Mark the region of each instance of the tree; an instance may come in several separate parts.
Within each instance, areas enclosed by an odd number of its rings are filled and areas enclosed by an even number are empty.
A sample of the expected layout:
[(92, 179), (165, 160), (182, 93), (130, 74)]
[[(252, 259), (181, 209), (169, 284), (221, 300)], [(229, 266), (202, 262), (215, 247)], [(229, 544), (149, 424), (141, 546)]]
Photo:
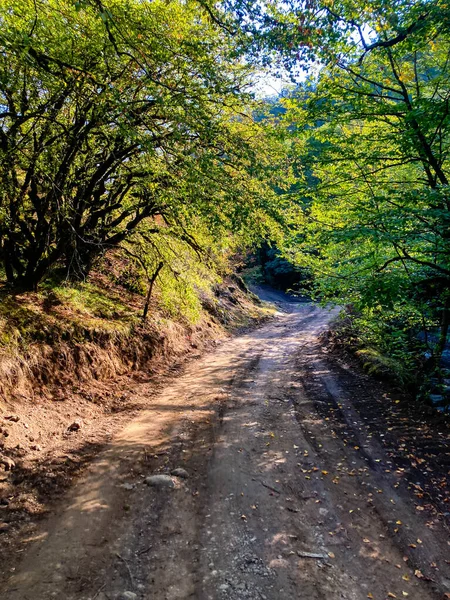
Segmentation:
[(390, 5), (377, 1), (364, 6), (356, 2), (335, 3), (332, 10), (323, 2), (319, 13), (323, 28), (323, 48), (317, 52), (325, 62), (315, 82), (304, 84), (294, 100), (288, 101), (291, 124), (305, 169), (311, 168), (314, 177), (307, 180), (302, 190), (304, 209), (302, 226), (309, 232), (304, 243), (291, 249), (299, 262), (313, 268), (322, 294), (339, 302), (350, 302), (366, 315), (368, 330), (386, 324), (381, 333), (386, 336), (390, 328), (405, 333), (396, 340), (404, 345), (409, 330), (441, 324), (440, 341), (434, 345), (433, 365), (438, 363), (446, 341), (449, 319), (450, 269), (449, 125), (450, 79), (449, 61), (448, 10), (438, 2), (410, 4), (401, 2)]
[(33, 290), (52, 266), (63, 261), (70, 277), (85, 277), (97, 256), (125, 241), (141, 223), (150, 219), (156, 229), (177, 223), (186, 240), (195, 243), (188, 231), (191, 215), (203, 215), (217, 235), (230, 230), (250, 232), (249, 225), (259, 221), (260, 229), (274, 227), (283, 218), (273, 201), (269, 165), (280, 158), (275, 137), (253, 122), (251, 96), (248, 92), (250, 70), (238, 57), (226, 33), (211, 21), (200, 4), (180, 1), (66, 0), (18, 0), (0, 8), (0, 257), (10, 284)]

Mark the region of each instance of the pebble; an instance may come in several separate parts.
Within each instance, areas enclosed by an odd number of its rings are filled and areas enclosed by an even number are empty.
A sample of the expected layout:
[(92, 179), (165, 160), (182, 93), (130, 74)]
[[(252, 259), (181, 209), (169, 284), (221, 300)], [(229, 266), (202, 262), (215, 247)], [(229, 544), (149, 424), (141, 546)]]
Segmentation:
[(3, 464), (4, 466), (6, 471), (9, 471), (15, 468), (15, 463), (12, 459), (8, 457), (0, 456), (0, 464)]
[(7, 523), (0, 523), (0, 533), (5, 533), (10, 530), (10, 525)]
[(172, 471), (172, 475), (180, 478), (187, 479), (189, 478), (189, 474), (184, 468), (178, 467), (180, 468), (177, 468)]
[(150, 476), (145, 479), (146, 484), (154, 487), (165, 488), (174, 488), (175, 484), (171, 476), (162, 474)]
[(126, 490), (130, 491), (134, 489), (134, 485), (130, 483), (123, 483), (125, 484), (121, 484), (120, 488), (121, 487)]
[(67, 430), (72, 432), (79, 431), (81, 428), (82, 424), (82, 420), (80, 419), (76, 419), (72, 424), (68, 426)]

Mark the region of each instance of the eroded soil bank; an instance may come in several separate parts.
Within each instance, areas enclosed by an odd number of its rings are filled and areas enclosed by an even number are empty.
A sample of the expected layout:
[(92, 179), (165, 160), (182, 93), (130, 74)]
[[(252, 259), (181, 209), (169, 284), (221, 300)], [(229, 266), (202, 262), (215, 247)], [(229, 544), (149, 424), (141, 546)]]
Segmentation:
[[(415, 454), (415, 466), (410, 463), (404, 429), (382, 430), (374, 407), (378, 401), (395, 404), (395, 398), (380, 397), (368, 378), (338, 364), (323, 351), (319, 338), (333, 314), (310, 304), (298, 304), (265, 326), (227, 342), (186, 368), (179, 377), (156, 393), (147, 381), (136, 381), (132, 393), (147, 396), (147, 409), (113, 438), (58, 507), (20, 551), (21, 560), (12, 561), (3, 579), (2, 600), (45, 600), (52, 597), (70, 600), (155, 599), (241, 600), (320, 599), (409, 598), (413, 600), (444, 599), (450, 592), (449, 538), (445, 510), (446, 479), (438, 490), (418, 492), (417, 474), (426, 479), (428, 462), (444, 470), (449, 450), (448, 431), (437, 431), (434, 449), (427, 440)], [(186, 470), (154, 486), (151, 475), (170, 474), (177, 468)]]

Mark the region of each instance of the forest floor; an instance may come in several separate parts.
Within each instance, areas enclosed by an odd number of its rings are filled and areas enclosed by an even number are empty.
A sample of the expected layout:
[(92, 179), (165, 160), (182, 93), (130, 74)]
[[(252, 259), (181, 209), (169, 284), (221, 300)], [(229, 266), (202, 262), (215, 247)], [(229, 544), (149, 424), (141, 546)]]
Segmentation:
[(278, 297), (280, 312), (273, 321), (224, 343), (201, 358), (181, 367), (178, 375), (158, 390), (143, 376), (136, 379), (128, 393), (146, 399), (146, 408), (125, 426), (96, 457), (78, 481), (26, 541), (9, 556), (8, 568), (3, 570), (1, 600), (178, 600), (191, 598), (201, 600), (303, 600), (342, 599), (351, 600), (399, 598), (425, 600), (450, 598), (450, 555), (448, 485), (450, 437), (445, 421), (423, 419), (405, 399), (395, 396), (351, 365), (329, 353), (320, 337), (335, 313), (309, 303), (294, 303)]

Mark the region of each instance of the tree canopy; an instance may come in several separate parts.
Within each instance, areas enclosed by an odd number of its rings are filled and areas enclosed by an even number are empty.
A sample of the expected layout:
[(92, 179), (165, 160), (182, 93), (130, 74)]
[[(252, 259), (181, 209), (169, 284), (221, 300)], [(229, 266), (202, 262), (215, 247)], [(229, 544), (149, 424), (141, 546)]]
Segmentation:
[(205, 219), (212, 235), (221, 237), (226, 231), (250, 237), (277, 226), (282, 219), (282, 210), (273, 201), (272, 182), (281, 175), (274, 166), (284, 161), (282, 147), (268, 125), (254, 123), (252, 98), (249, 92), (251, 68), (238, 58), (228, 35), (214, 23), (201, 5), (195, 2), (120, 0), (96, 1), (18, 0), (0, 8), (0, 252), (9, 283), (33, 289), (53, 265), (64, 260), (69, 276), (85, 276), (97, 255), (129, 238), (145, 220), (153, 222), (153, 232), (169, 225), (187, 243), (196, 244), (190, 225), (194, 216)]
[(447, 7), (440, 3), (376, 3), (323, 3), (317, 13), (325, 41), (316, 54), (324, 61), (316, 78), (311, 77), (299, 87), (296, 94), (285, 102), (299, 160), (304, 168), (302, 240), (295, 236), (290, 250), (296, 261), (313, 269), (321, 296), (343, 303), (350, 303), (361, 312), (368, 337), (392, 352), (394, 345), (406, 361), (409, 340), (417, 347), (417, 338), (411, 333), (423, 330), (427, 341), (427, 330), (440, 326), (440, 339), (427, 347), (438, 361), (446, 341), (449, 320), (450, 257), (449, 234), (449, 103), (450, 99), (449, 70), (450, 45)]

